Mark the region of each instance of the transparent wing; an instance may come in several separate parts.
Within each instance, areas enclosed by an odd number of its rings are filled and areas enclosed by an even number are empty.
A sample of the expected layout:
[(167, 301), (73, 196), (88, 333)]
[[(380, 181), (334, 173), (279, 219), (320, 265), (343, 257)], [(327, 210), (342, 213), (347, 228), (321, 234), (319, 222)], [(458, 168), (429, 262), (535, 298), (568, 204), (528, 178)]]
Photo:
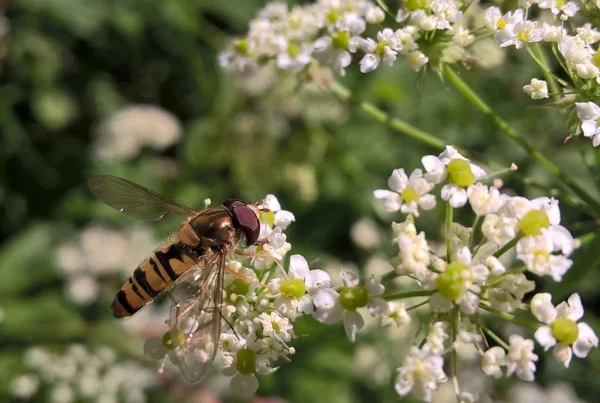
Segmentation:
[(173, 293), (174, 300), (171, 306), (170, 321), (172, 335), (180, 335), (180, 337), (174, 337), (174, 347), (171, 354), (171, 359), (179, 368), (184, 378), (190, 382), (196, 382), (203, 378), (209, 371), (217, 351), (221, 330), (221, 309), (223, 293), (223, 281), (225, 258), (225, 254), (214, 254), (206, 263), (199, 273), (189, 275), (178, 281)]
[(136, 219), (152, 221), (159, 220), (168, 213), (189, 216), (196, 213), (194, 210), (165, 198), (153, 191), (135, 183), (125, 179), (113, 176), (105, 175), (92, 177), (88, 180), (88, 184), (92, 192), (97, 198), (118, 211)]

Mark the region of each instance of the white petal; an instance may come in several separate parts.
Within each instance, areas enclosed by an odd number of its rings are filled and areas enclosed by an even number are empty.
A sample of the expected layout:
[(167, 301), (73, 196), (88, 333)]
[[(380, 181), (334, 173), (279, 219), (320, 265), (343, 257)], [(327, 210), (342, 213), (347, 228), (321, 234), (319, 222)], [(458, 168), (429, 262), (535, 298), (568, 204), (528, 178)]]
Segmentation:
[(294, 214), (286, 210), (280, 210), (275, 213), (275, 218), (274, 225), (283, 229), (284, 230), (293, 222), (295, 221), (295, 217)]
[(263, 201), (264, 205), (270, 210), (274, 212), (281, 210), (281, 206), (276, 196), (272, 194), (268, 194), (264, 200)]
[(542, 326), (536, 330), (534, 337), (538, 342), (544, 348), (545, 352), (556, 344), (556, 340), (553, 335), (550, 326)]
[(319, 289), (328, 288), (331, 286), (331, 279), (329, 274), (323, 270), (319, 269), (315, 269), (308, 272), (305, 281), (307, 291), (310, 295), (314, 295)]
[(420, 197), (418, 203), (421, 208), (425, 210), (430, 210), (436, 207), (436, 199), (434, 195), (429, 194), (425, 194)]
[(408, 177), (403, 169), (395, 169), (392, 173), (388, 179), (388, 187), (392, 190), (399, 193), (407, 186), (408, 182)]
[(363, 73), (368, 73), (373, 71), (379, 66), (380, 58), (376, 55), (369, 53), (368, 52), (361, 60), (359, 64), (360, 64), (360, 71)]
[(584, 311), (579, 295), (576, 293), (570, 296), (568, 300), (569, 310), (568, 314), (566, 317), (571, 320), (576, 322), (583, 317)]
[(578, 324), (579, 335), (578, 338), (573, 345), (573, 351), (576, 356), (581, 358), (586, 357), (591, 349), (598, 346), (598, 338), (590, 326), (583, 322)]
[(382, 285), (380, 280), (376, 279), (374, 275), (371, 275), (366, 279), (365, 284), (367, 291), (367, 293), (371, 296), (379, 296), (383, 294), (386, 288)]
[(315, 309), (313, 316), (322, 323), (328, 324), (332, 324), (340, 320), (342, 316), (343, 310), (339, 302), (339, 295), (336, 291), (329, 288), (325, 288), (317, 291), (313, 297), (313, 302)]
[(364, 327), (364, 321), (361, 315), (357, 312), (352, 312), (346, 311), (343, 315), (344, 329), (347, 336), (351, 342), (355, 342), (356, 338), (356, 333)]
[(358, 285), (360, 281), (358, 273), (354, 271), (350, 270), (341, 270), (340, 275), (345, 287), (354, 287)]
[(600, 107), (593, 102), (581, 103), (576, 103), (577, 114), (580, 120), (584, 121), (587, 120), (597, 120), (600, 116)]
[(571, 347), (563, 343), (558, 343), (554, 349), (554, 355), (559, 361), (563, 362), (565, 368), (568, 368), (573, 355), (572, 352)]
[(551, 301), (551, 294), (547, 293), (537, 293), (532, 299), (530, 303), (531, 311), (536, 318), (542, 322), (546, 324), (550, 324), (554, 322), (557, 316), (556, 310)]
[(309, 269), (308, 264), (305, 258), (302, 255), (296, 254), (290, 257), (289, 272), (290, 277), (298, 279), (304, 280), (308, 273), (309, 273)]
[(259, 384), (258, 380), (254, 374), (244, 375), (238, 373), (234, 376), (232, 378), (230, 382), (230, 387), (238, 393), (243, 396), (248, 398), (253, 396), (256, 391), (257, 391)]

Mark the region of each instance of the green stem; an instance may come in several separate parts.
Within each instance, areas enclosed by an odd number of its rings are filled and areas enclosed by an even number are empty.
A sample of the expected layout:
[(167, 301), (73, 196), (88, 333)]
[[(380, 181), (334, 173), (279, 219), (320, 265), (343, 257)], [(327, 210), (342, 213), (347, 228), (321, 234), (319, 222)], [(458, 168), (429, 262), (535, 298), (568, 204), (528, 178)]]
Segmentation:
[(393, 129), (436, 149), (444, 149), (446, 145), (445, 141), (415, 127), (399, 119), (392, 117), (371, 103), (366, 101), (358, 101), (353, 98), (351, 92), (338, 82), (334, 81), (329, 88), (336, 96), (345, 101), (350, 101), (356, 103), (365, 113), (369, 115), (377, 121), (384, 124)]
[(495, 333), (490, 329), (486, 326), (484, 324), (480, 323), (480, 325), (484, 332), (493, 339), (495, 342), (506, 350), (510, 350), (510, 346)]
[(517, 236), (508, 242), (496, 252), (493, 256), (497, 258), (501, 256), (516, 245), (519, 240), (521, 239), (522, 235), (520, 232)]
[(468, 244), (471, 249), (474, 245), (475, 232), (476, 232), (479, 226), (481, 218), (482, 217), (478, 215), (477, 214), (473, 223), (469, 237), (469, 241)]
[(538, 329), (542, 324), (525, 319), (516, 316), (506, 312), (500, 312), (485, 304), (481, 303), (479, 307), (484, 310), (491, 313), (496, 316), (500, 318), (520, 325), (534, 330)]
[(488, 288), (498, 284), (502, 282), (508, 277), (514, 274), (517, 274), (522, 273), (526, 270), (526, 266), (524, 265), (519, 267), (518, 267), (507, 271), (503, 274), (488, 281), (484, 286), (484, 288)]
[(445, 226), (446, 248), (446, 254), (447, 262), (450, 263), (452, 250), (452, 245), (450, 235), (451, 228), (453, 221), (453, 210), (452, 206), (450, 206), (449, 202), (446, 202), (446, 215)]
[(535, 149), (526, 139), (521, 136), (501, 118), (495, 114), (491, 108), (471, 89), (465, 81), (460, 78), (452, 68), (448, 64), (444, 64), (444, 75), (449, 82), (468, 100), (478, 109), (492, 120), (496, 127), (502, 131), (505, 135), (520, 146), (534, 159), (541, 165), (569, 188), (586, 203), (593, 208), (596, 213), (600, 214), (600, 203), (596, 200), (583, 188), (572, 180), (570, 176), (563, 171), (548, 158), (540, 152)]
[(407, 292), (385, 295), (382, 297), (386, 300), (394, 300), (408, 298), (417, 297), (421, 297), (430, 296), (435, 293), (435, 291), (425, 290), (420, 290), (416, 291), (411, 291)]
[(568, 84), (562, 80), (558, 77), (553, 74), (550, 69), (548, 59), (543, 49), (538, 42), (531, 45), (527, 45), (527, 50), (530, 55), (534, 60), (540, 67), (551, 91), (553, 94), (553, 96), (556, 101), (560, 100), (560, 89), (557, 84), (559, 81), (564, 87)]
[(458, 380), (457, 369), (457, 355), (455, 347), (454, 349), (454, 344), (457, 338), (458, 329), (458, 322), (457, 307), (453, 307), (451, 314), (452, 332), (451, 360), (452, 376), (454, 390), (456, 397), (458, 403), (460, 400), (460, 389)]
[(418, 308), (425, 305), (429, 303), (429, 299), (422, 302), (405, 309), (406, 312), (408, 312)]

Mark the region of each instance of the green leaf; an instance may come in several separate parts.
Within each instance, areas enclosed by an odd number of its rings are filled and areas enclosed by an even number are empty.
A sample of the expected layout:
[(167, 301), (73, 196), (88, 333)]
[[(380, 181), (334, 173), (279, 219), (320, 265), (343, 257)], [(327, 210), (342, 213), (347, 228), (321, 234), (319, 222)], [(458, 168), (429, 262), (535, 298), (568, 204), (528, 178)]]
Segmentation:
[(56, 278), (56, 274), (52, 266), (53, 257), (51, 253), (53, 249), (56, 233), (56, 229), (49, 224), (34, 224), (17, 234), (4, 244), (0, 250), (0, 294), (5, 298), (15, 296), (30, 290), (40, 283)]

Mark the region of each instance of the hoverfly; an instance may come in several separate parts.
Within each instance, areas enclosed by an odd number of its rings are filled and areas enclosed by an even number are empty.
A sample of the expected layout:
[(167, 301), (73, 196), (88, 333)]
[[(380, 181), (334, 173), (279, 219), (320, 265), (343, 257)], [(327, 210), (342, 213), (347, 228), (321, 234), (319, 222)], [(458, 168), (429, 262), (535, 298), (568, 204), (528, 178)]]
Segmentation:
[(111, 306), (114, 317), (121, 318), (133, 315), (165, 290), (171, 295), (170, 290), (177, 284), (176, 290), (184, 296), (172, 296), (173, 300), (169, 322), (171, 329), (167, 334), (166, 344), (172, 349), (171, 359), (176, 362), (187, 380), (193, 382), (200, 380), (208, 371), (216, 353), (221, 330), (223, 286), (226, 258), (240, 243), (249, 246), (257, 243), (260, 231), (259, 209), (256, 204), (249, 204), (237, 199), (228, 199), (220, 208), (208, 208), (199, 212), (165, 198), (151, 190), (128, 180), (113, 176), (96, 176), (88, 180), (89, 187), (97, 198), (118, 211), (136, 219), (154, 221), (159, 220), (167, 214), (176, 214), (187, 216), (168, 244), (156, 250), (138, 266), (116, 295)]

